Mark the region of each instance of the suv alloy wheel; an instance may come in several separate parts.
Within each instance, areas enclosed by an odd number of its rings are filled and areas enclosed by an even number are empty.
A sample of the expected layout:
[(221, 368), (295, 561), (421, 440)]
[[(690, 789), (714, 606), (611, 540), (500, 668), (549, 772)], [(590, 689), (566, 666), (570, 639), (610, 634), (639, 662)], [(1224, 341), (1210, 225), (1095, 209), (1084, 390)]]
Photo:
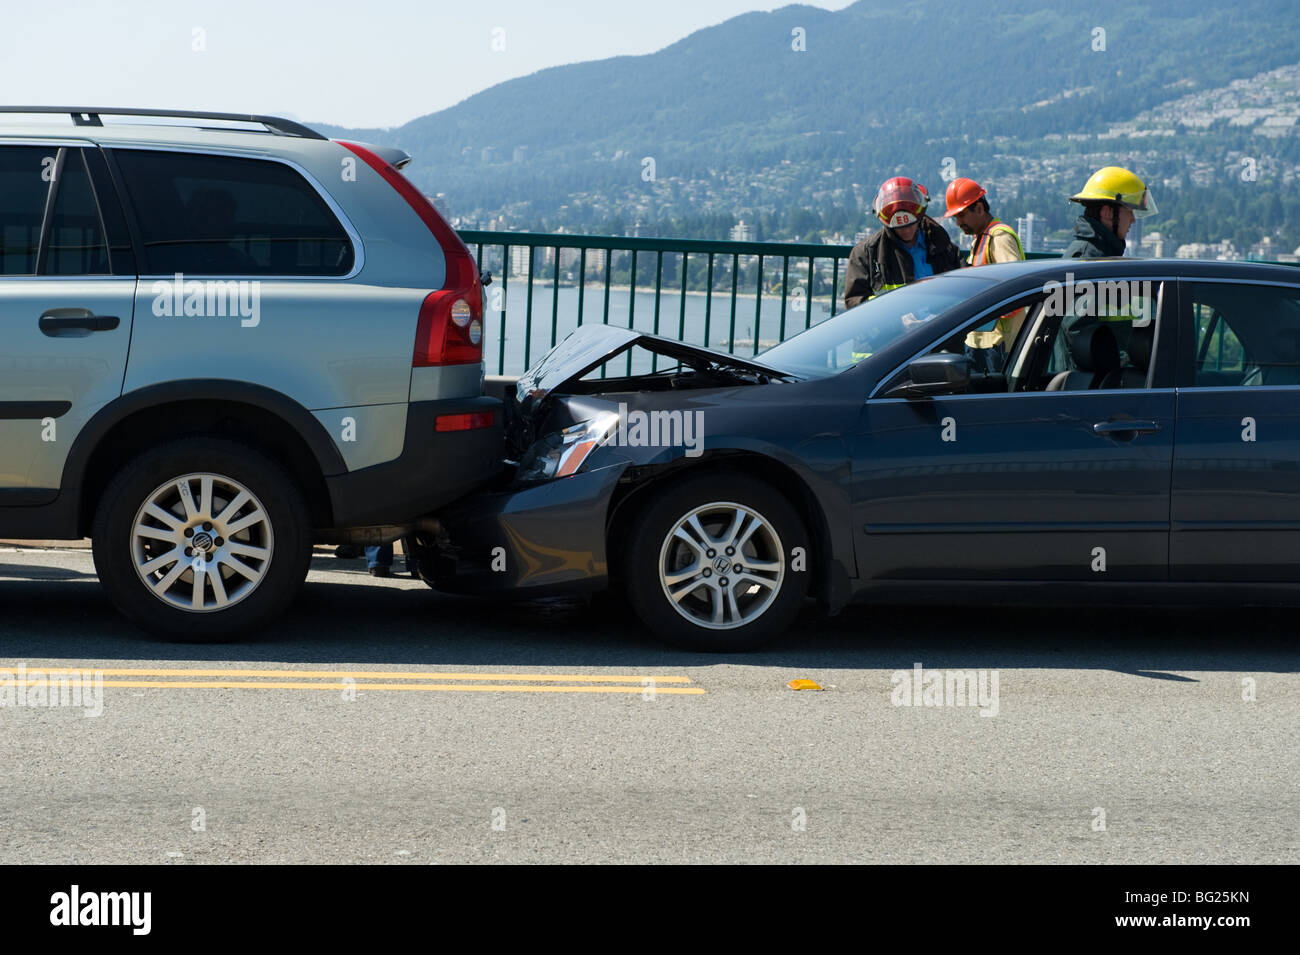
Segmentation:
[(204, 642), (236, 637), (265, 625), (291, 603), (303, 582), (310, 557), (311, 527), (305, 503), (287, 472), (257, 450), (232, 441), (207, 437), (180, 440), (142, 454), (111, 483), (97, 511), (93, 536), (95, 567), (111, 600), (125, 615), (150, 631), (188, 642)]

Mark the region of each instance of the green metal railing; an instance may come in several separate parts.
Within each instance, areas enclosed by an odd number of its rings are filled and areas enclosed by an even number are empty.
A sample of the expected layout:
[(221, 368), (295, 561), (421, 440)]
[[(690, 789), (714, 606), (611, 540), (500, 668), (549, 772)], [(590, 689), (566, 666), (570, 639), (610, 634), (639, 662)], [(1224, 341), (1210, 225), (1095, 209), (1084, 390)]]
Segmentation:
[[(817, 301), (833, 317), (841, 303), (841, 271), (853, 247), (836, 245), (622, 237), (464, 230), (458, 233), (474, 253), (480, 271), (491, 270), (495, 283), (487, 289), (486, 322), (495, 339), (496, 374), (520, 372), (531, 365), (533, 357), (535, 280), (551, 283), (549, 345), (555, 346), (560, 325), (560, 289), (566, 283), (577, 291), (574, 313), (577, 326), (594, 320), (587, 302), (589, 286), (594, 284), (600, 308), (598, 321), (636, 327), (637, 295), (653, 292), (652, 332), (687, 340), (687, 298), (690, 293), (704, 293), (702, 343), (708, 345), (715, 327), (715, 297), (723, 302), (717, 319), (726, 322), (725, 349), (735, 354), (739, 299), (754, 293), (752, 340), (741, 340), (753, 355), (759, 352), (765, 299), (772, 305), (779, 299), (774, 342), (810, 327)], [(524, 283), (523, 328), (510, 328), (510, 289)], [(610, 315), (611, 289), (627, 279), (627, 316)], [(664, 316), (664, 298), (677, 295), (675, 336), (670, 311)], [(507, 343), (522, 333), (522, 355), (517, 352), (507, 362)], [(1054, 257), (1052, 253), (1029, 253), (1031, 258)], [(672, 272), (665, 282), (665, 258)], [(632, 358), (629, 352), (626, 369), (630, 374)], [(484, 352), (489, 369), (493, 356)]]

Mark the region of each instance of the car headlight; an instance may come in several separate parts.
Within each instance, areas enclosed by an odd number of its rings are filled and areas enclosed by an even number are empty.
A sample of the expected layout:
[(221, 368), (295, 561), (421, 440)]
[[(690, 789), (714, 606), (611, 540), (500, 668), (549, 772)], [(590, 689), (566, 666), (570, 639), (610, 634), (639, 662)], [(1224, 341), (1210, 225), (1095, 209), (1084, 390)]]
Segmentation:
[(606, 411), (589, 420), (580, 422), (548, 435), (533, 444), (523, 456), (518, 474), (519, 479), (525, 481), (542, 481), (569, 476), (579, 471), (591, 453), (602, 444), (618, 424), (618, 414)]

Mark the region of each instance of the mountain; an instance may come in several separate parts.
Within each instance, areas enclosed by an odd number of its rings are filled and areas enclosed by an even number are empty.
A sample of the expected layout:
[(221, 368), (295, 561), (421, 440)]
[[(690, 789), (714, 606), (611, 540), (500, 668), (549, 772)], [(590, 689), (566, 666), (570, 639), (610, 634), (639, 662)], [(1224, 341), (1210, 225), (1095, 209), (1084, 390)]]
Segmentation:
[[(863, 0), (837, 12), (799, 5), (738, 16), (648, 55), (607, 59), (553, 68), (494, 86), (452, 107), (388, 130), (351, 130), (316, 124), (326, 134), (400, 146), (416, 156), (407, 173), (428, 193), (444, 193), (453, 212), (473, 222), (504, 214), (510, 227), (624, 228), (744, 214), (788, 227), (792, 210), (807, 209), (821, 225), (839, 229), (826, 217), (860, 228), (877, 183), (895, 173), (914, 175), (938, 195), (950, 174), (1008, 178), (992, 194), (1007, 205), (1002, 217), (1051, 195), (1057, 207), (1040, 212), (1052, 229), (1068, 225), (1069, 208), (1059, 202), (1061, 190), (1075, 188), (1091, 162), (1128, 164), (1173, 190), (1212, 187), (1185, 176), (1188, 156), (1275, 158), (1279, 168), (1300, 162), (1295, 132), (1265, 137), (1214, 119), (1195, 128), (1167, 122), (1176, 104), (1300, 61), (1300, 23), (1289, 0), (1185, 0), (1178, 4), (1100, 2), (1088, 5), (1060, 0), (966, 2)], [(1159, 140), (1135, 136), (1163, 123), (1170, 131)], [(1213, 142), (1188, 140), (1211, 132)]]

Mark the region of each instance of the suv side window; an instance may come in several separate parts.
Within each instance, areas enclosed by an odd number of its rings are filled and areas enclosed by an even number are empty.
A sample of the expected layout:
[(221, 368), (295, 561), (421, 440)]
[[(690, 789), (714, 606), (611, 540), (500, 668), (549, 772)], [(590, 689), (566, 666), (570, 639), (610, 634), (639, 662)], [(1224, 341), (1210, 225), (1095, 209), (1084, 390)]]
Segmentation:
[(297, 171), (282, 163), (268, 160), (156, 150), (113, 150), (130, 206), (134, 210), (144, 249), (141, 274), (166, 275), (174, 274), (323, 276), (347, 274), (352, 269), (355, 253), (345, 230), (321, 196)]
[(1300, 289), (1257, 285), (1201, 282), (1189, 284), (1196, 345), (1193, 387), (1220, 387), (1300, 385)]
[(23, 146), (0, 146), (0, 275), (35, 275), (46, 202), (53, 176), (54, 164), (58, 151), (57, 147)]
[(61, 151), (57, 176), (57, 190), (41, 270), (42, 275), (88, 275), (109, 273), (108, 249), (105, 234), (82, 149), (68, 148)]

